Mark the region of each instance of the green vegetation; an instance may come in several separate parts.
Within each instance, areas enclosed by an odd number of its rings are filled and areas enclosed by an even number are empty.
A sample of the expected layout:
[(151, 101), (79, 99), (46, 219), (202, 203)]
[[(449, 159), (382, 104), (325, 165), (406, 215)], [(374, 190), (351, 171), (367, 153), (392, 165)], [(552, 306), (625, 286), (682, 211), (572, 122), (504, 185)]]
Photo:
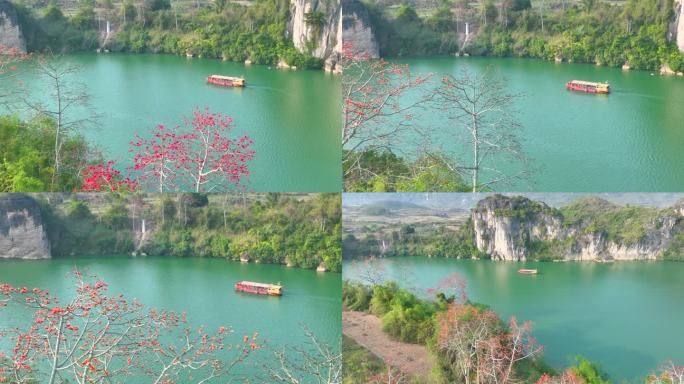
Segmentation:
[[(212, 3), (194, 3), (181, 7), (178, 3), (173, 5), (167, 0), (146, 0), (139, 4), (126, 0), (116, 5), (110, 0), (87, 0), (79, 3), (78, 8), (69, 10), (69, 15), (53, 2), (43, 8), (41, 2), (26, 1), (19, 7), (20, 21), (24, 30), (29, 50), (42, 52), (48, 50), (55, 52), (82, 51), (91, 51), (100, 47), (100, 36), (97, 23), (109, 21), (114, 29), (113, 36), (106, 41), (105, 48), (117, 52), (146, 52), (185, 55), (189, 53), (196, 56), (242, 62), (248, 59), (257, 64), (275, 65), (280, 59), (299, 68), (321, 68), (323, 63), (308, 52), (300, 53), (285, 35), (290, 3), (286, 0), (258, 0), (242, 3), (219, 0)], [(325, 15), (314, 11), (305, 21), (321, 28), (320, 22), (325, 22)]]
[(350, 310), (368, 312), (382, 319), (383, 331), (396, 340), (409, 343), (420, 344), (426, 344), (434, 335), (435, 330), (433, 318), (436, 312), (446, 308), (447, 300), (433, 302), (419, 299), (406, 289), (400, 288), (396, 282), (390, 282), (384, 285), (376, 285), (370, 288), (358, 283), (351, 283), (344, 281), (343, 286), (343, 307)]
[[(459, 51), (475, 55), (508, 57), (513, 56), (538, 58), (546, 60), (561, 59), (568, 62), (589, 63), (619, 67), (627, 62), (632, 69), (657, 70), (666, 63), (673, 71), (684, 71), (684, 55), (678, 51), (675, 44), (667, 40), (669, 23), (674, 20), (673, 0), (657, 1), (645, 0), (597, 1), (514, 1), (496, 2), (489, 0), (470, 1), (444, 0), (431, 9), (418, 12), (410, 5), (405, 4), (395, 8), (386, 8), (371, 4), (372, 21), (377, 30), (382, 56), (414, 56), (434, 54), (452, 54)], [(463, 38), (466, 24), (474, 35), (465, 44)]]
[[(383, 331), (392, 338), (399, 341), (426, 345), (435, 358), (436, 364), (436, 376), (440, 378), (437, 382), (458, 382), (458, 374), (452, 371), (458, 364), (449, 353), (441, 348), (438, 339), (445, 334), (439, 330), (444, 324), (445, 315), (449, 314), (450, 321), (456, 320), (451, 314), (458, 308), (458, 322), (473, 323), (482, 321), (487, 315), (487, 333), (494, 337), (508, 334), (510, 328), (485, 305), (468, 302), (459, 304), (454, 296), (447, 297), (442, 293), (438, 293), (434, 301), (421, 299), (405, 289), (399, 287), (396, 282), (389, 282), (383, 285), (375, 285), (371, 287), (345, 281), (343, 285), (343, 306), (345, 310), (365, 311), (380, 318), (383, 325)], [(534, 382), (543, 374), (556, 374), (540, 356), (535, 358), (517, 363), (515, 369), (517, 378), (521, 378), (525, 382)], [(344, 355), (344, 364), (346, 372), (369, 372), (376, 373), (383, 368), (374, 364), (372, 359), (367, 361), (360, 358), (365, 352), (356, 346), (349, 356)]]
[(344, 157), (350, 159), (344, 162), (344, 173), (345, 191), (352, 192), (454, 192), (469, 190), (460, 174), (451, 170), (443, 158), (434, 154), (427, 154), (412, 162), (398, 156), (390, 151), (381, 151), (369, 149), (351, 154), (347, 152)]
[(79, 136), (68, 137), (62, 144), (62, 170), (53, 185), (54, 169), (54, 145), (56, 128), (53, 119), (42, 117), (27, 121), (22, 121), (18, 118), (13, 116), (0, 116), (0, 140), (3, 144), (0, 148), (0, 192), (24, 191), (33, 192), (53, 190), (71, 191), (81, 186), (80, 173), (87, 162), (88, 146), (84, 139)]
[[(474, 229), (470, 219), (456, 230), (440, 226), (434, 226), (431, 230), (417, 231), (415, 227), (409, 224), (405, 224), (399, 228), (392, 228), (381, 238), (372, 233), (368, 233), (362, 238), (358, 238), (353, 234), (346, 234), (343, 239), (344, 257), (349, 259), (360, 258), (372, 255), (397, 256), (419, 256), (458, 258), (489, 258), (486, 254), (476, 249)], [(386, 249), (381, 252), (382, 240), (386, 239)]]
[(564, 226), (581, 225), (583, 233), (604, 233), (609, 241), (619, 242), (629, 246), (642, 239), (647, 232), (659, 228), (665, 220), (670, 219), (677, 221), (675, 214), (671, 210), (633, 206), (627, 206), (623, 207), (614, 205), (604, 200), (596, 198), (580, 199), (561, 209), (564, 219)]
[[(332, 271), (341, 271), (340, 226), (340, 194), (324, 194), (297, 196), (274, 194), (251, 195), (243, 200), (239, 195), (208, 195), (198, 194), (152, 195), (137, 194), (129, 195), (79, 195), (72, 200), (57, 202), (58, 197), (51, 197), (51, 201), (41, 201), (42, 210), (54, 256), (81, 255), (107, 255), (137, 252), (153, 255), (188, 257), (217, 257), (235, 260), (246, 257), (255, 262), (285, 264), (303, 268), (315, 268), (322, 262)], [(144, 218), (147, 234), (141, 239), (141, 227)]]
[(388, 369), (384, 362), (379, 358), (358, 344), (352, 338), (342, 335), (342, 351), (344, 368), (342, 384), (370, 383)]

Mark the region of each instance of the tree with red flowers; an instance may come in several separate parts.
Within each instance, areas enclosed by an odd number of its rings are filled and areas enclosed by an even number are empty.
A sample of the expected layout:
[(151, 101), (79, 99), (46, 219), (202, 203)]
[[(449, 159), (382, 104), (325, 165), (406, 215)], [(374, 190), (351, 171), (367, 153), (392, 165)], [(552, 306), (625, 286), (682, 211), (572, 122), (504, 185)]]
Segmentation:
[(221, 189), (227, 185), (239, 185), (243, 178), (249, 177), (250, 171), (247, 165), (253, 158), (256, 152), (251, 149), (253, 141), (249, 136), (244, 136), (233, 139), (229, 136), (232, 129), (232, 119), (221, 114), (212, 113), (207, 108), (205, 111), (195, 110), (191, 121), (185, 123), (190, 126), (191, 131), (183, 137), (184, 143), (181, 147), (180, 156), (178, 162), (186, 177), (192, 181), (192, 189), (197, 192)]
[(120, 172), (113, 167), (114, 161), (110, 161), (105, 165), (100, 164), (94, 165), (90, 165), (82, 172), (83, 176), (83, 184), (81, 190), (83, 192), (101, 192), (105, 191), (118, 192), (132, 192), (137, 190), (138, 186), (137, 181), (129, 178), (122, 178)]
[(159, 124), (151, 131), (151, 137), (142, 137), (136, 134), (136, 140), (130, 142), (131, 147), (130, 152), (135, 154), (133, 159), (134, 165), (133, 170), (138, 175), (137, 179), (151, 190), (155, 190), (160, 193), (177, 188), (175, 184), (178, 174), (179, 166), (177, 162), (184, 150), (184, 135), (178, 133), (178, 127), (168, 128), (164, 124)]
[(135, 154), (133, 171), (143, 183), (160, 192), (182, 188), (200, 192), (226, 190), (231, 186), (239, 186), (250, 173), (248, 165), (256, 154), (252, 148), (253, 140), (248, 136), (230, 137), (233, 129), (232, 118), (206, 110), (194, 110), (192, 120), (185, 120), (185, 131), (178, 127), (169, 129), (159, 124), (152, 133), (152, 137), (147, 138), (138, 136), (131, 144), (131, 152)]
[(408, 65), (392, 63), (383, 59), (376, 59), (364, 52), (356, 49), (349, 43), (344, 43), (342, 52), (343, 80), (343, 119), (342, 142), (343, 148), (348, 150), (343, 160), (346, 170), (357, 171), (359, 158), (355, 155), (357, 150), (375, 149), (387, 147), (390, 140), (396, 141), (398, 133), (414, 128), (412, 111), (431, 98), (430, 93), (423, 93), (412, 98), (405, 97), (408, 93), (419, 90), (431, 76), (417, 76), (412, 74)]
[(228, 343), (227, 338), (233, 331), (223, 326), (211, 332), (201, 328), (192, 328), (183, 314), (149, 308), (134, 300), (130, 301), (122, 295), (108, 295), (108, 285), (94, 276), (85, 277), (76, 270), (72, 276), (75, 283), (75, 296), (70, 300), (62, 303), (47, 291), (37, 288), (17, 287), (7, 284), (0, 284), (0, 307), (15, 314), (33, 311), (32, 319), (27, 326), (3, 330), (0, 334), (7, 339), (12, 347), (7, 351), (0, 351), (0, 382), (25, 383), (33, 382), (50, 383), (80, 383), (124, 382), (132, 376), (150, 383), (171, 383), (184, 382), (205, 383), (214, 379), (224, 382), (230, 379), (232, 367), (244, 362), (259, 346), (256, 335), (245, 336), (241, 343)]

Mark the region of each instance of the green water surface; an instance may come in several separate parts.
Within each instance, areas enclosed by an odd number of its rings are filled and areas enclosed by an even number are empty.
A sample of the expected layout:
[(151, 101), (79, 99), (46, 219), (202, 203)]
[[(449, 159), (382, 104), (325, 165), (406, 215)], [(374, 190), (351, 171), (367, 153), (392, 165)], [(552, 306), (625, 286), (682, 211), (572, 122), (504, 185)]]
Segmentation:
[[(135, 298), (147, 306), (187, 312), (188, 320), (193, 326), (205, 325), (210, 330), (222, 325), (230, 326), (236, 332), (230, 342), (241, 342), (243, 336), (259, 332), (259, 338), (266, 347), (250, 359), (238, 370), (256, 378), (263, 369), (263, 365), (272, 359), (273, 350), (289, 346), (298, 346), (306, 350), (313, 348), (302, 327), (307, 327), (322, 341), (339, 351), (341, 334), (341, 281), (338, 273), (324, 273), (275, 265), (244, 264), (216, 259), (161, 257), (117, 257), (87, 257), (63, 258), (41, 261), (0, 260), (0, 281), (22, 286), (44, 288), (63, 300), (73, 294), (73, 281), (64, 277), (76, 267), (85, 273), (93, 273), (109, 284), (108, 294), (123, 293), (128, 300)], [(283, 297), (266, 297), (235, 292), (233, 284), (241, 280), (271, 283), (281, 282), (284, 288)], [(0, 327), (12, 326), (19, 321), (17, 314), (0, 311)]]
[[(559, 367), (572, 365), (577, 354), (599, 363), (617, 383), (622, 379), (637, 383), (668, 359), (681, 363), (684, 359), (682, 344), (684, 337), (684, 263), (668, 262), (565, 263), (537, 262), (525, 263), (459, 260), (441, 258), (433, 259), (422, 257), (399, 257), (380, 260), (382, 279), (395, 281), (424, 297), (426, 288), (436, 288), (440, 280), (455, 272), (467, 280), (467, 291), (469, 299), (489, 305), (506, 320), (515, 315), (520, 320), (532, 320), (534, 325), (533, 334), (544, 347), (544, 355), (552, 365)], [(359, 262), (344, 262), (344, 279), (358, 279), (366, 264)], [(538, 268), (539, 274), (535, 276), (517, 274), (518, 268)]]
[[(106, 158), (115, 160), (120, 164), (130, 165), (132, 156), (129, 152), (129, 143), (137, 133), (141, 135), (158, 124), (173, 126), (183, 124), (185, 117), (191, 116), (194, 108), (208, 109), (233, 117), (235, 132), (252, 136), (257, 154), (251, 165), (252, 176), (249, 188), (260, 192), (279, 191), (339, 191), (341, 183), (340, 150), (340, 77), (316, 70), (284, 71), (258, 65), (246, 66), (242, 64), (204, 59), (188, 59), (176, 56), (145, 54), (72, 54), (62, 58), (82, 67), (71, 82), (81, 82), (91, 97), (92, 109), (101, 116), (97, 121), (101, 128), (84, 130), (83, 134), (94, 144), (103, 149)], [(210, 86), (206, 84), (206, 77), (212, 74), (245, 77), (247, 85), (245, 89)], [(38, 98), (45, 95), (48, 89), (35, 72), (26, 72), (20, 77), (33, 92), (33, 97)]]
[[(521, 169), (532, 170), (531, 178), (506, 186), (498, 186), (496, 190), (551, 192), (575, 192), (680, 191), (684, 189), (684, 113), (684, 77), (664, 77), (641, 71), (632, 71), (581, 64), (559, 64), (539, 60), (471, 57), (467, 58), (439, 57), (435, 58), (405, 59), (396, 61), (408, 64), (414, 74), (432, 74), (433, 85), (439, 82), (444, 74), (458, 75), (463, 68), (479, 74), (487, 68), (506, 81), (506, 90), (511, 93), (523, 93), (512, 109), (517, 111), (517, 119), (523, 126), (520, 136), (523, 151), (531, 160), (524, 166), (499, 160), (493, 165), (512, 174)], [(468, 148), (463, 148), (463, 130), (451, 130), (449, 120), (432, 105), (415, 112), (414, 125), (430, 133), (433, 142), (448, 150), (462, 151), (461, 159), (468, 159)], [(594, 95), (567, 91), (564, 86), (566, 82), (573, 79), (593, 81), (609, 81), (613, 93), (607, 95)], [(404, 151), (410, 151), (415, 140), (403, 139), (397, 146)]]

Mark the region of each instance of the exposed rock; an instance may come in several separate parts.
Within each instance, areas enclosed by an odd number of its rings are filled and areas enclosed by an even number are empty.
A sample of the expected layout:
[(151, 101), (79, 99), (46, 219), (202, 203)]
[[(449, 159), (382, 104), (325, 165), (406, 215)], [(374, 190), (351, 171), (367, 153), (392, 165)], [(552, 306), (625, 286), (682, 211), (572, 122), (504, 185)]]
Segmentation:
[(316, 271), (319, 272), (327, 272), (328, 270), (327, 266), (326, 266), (325, 262), (321, 262), (317, 268)]
[(14, 48), (20, 53), (26, 53), (26, 43), (19, 24), (16, 11), (12, 3), (6, 0), (0, 0), (0, 46), (4, 46), (6, 48)]
[(672, 70), (668, 64), (663, 64), (660, 69), (659, 71), (660, 75), (671, 76), (675, 75), (677, 73), (673, 70)]
[(674, 2), (674, 20), (670, 23), (669, 27), (668, 36), (668, 41), (672, 42), (673, 40), (676, 44), (680, 52), (684, 53), (684, 0), (678, 0)]
[(11, 193), (0, 195), (0, 258), (41, 259), (46, 259), (51, 257), (49, 241), (42, 220), (40, 209), (35, 200), (28, 195)]
[(250, 261), (250, 257), (249, 254), (245, 253), (242, 253), (240, 257), (240, 261), (244, 263), (248, 263)]
[(291, 0), (290, 11), (291, 19), (287, 28), (295, 47), (302, 52), (308, 52), (315, 57), (336, 63), (342, 46), (342, 37), (340, 23), (342, 8), (339, 0)]
[(279, 69), (291, 69), (296, 70), (297, 68), (296, 66), (292, 66), (286, 63), (283, 59), (279, 59), (279, 60), (276, 66)]
[[(535, 202), (523, 197), (509, 197), (498, 195), (481, 200), (472, 212), (471, 217), (475, 234), (475, 244), (478, 250), (485, 252), (494, 260), (524, 261), (529, 257), (534, 243), (554, 244), (552, 257), (560, 259), (581, 261), (630, 260), (655, 260), (667, 249), (675, 235), (681, 231), (677, 224), (684, 213), (684, 204), (678, 204), (673, 208), (674, 212), (660, 216), (647, 224), (643, 229), (643, 235), (636, 241), (615, 240), (607, 233), (592, 229), (593, 222), (566, 222), (559, 211), (539, 202)], [(621, 209), (596, 198), (591, 209)]]
[(371, 26), (370, 15), (365, 5), (359, 0), (343, 0), (342, 32), (345, 45), (349, 45), (353, 49), (355, 53), (361, 53), (373, 58), (379, 57), (379, 47)]
[(625, 62), (622, 67), (623, 70), (630, 70), (631, 68), (630, 64), (627, 62)]

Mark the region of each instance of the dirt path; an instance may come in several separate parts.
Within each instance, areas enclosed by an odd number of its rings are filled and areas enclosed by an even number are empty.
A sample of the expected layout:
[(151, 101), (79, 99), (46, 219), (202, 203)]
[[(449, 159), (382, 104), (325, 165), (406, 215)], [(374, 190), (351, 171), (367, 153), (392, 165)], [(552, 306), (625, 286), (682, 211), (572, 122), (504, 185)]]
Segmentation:
[(380, 358), (399, 369), (405, 373), (426, 380), (432, 366), (432, 360), (425, 346), (420, 345), (403, 343), (391, 340), (382, 330), (381, 320), (375, 316), (361, 312), (353, 311), (343, 311), (342, 317), (343, 323), (343, 333), (347, 336), (352, 338), (360, 345), (367, 349)]

